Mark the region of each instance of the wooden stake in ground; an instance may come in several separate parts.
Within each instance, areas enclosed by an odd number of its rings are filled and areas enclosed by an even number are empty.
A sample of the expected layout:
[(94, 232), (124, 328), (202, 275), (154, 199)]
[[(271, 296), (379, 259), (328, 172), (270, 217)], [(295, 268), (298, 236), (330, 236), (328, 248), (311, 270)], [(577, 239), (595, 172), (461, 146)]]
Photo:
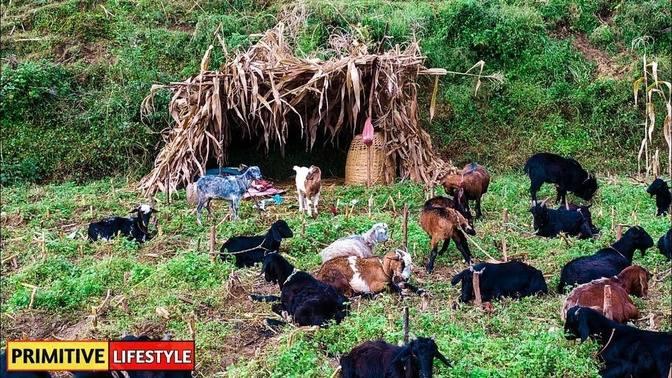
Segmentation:
[[(508, 259), (507, 246), (506, 235), (502, 238), (502, 245), (503, 261), (507, 263)], [(508, 227), (509, 217), (508, 210), (506, 207), (503, 212), (503, 223), (505, 235), (508, 231)]]
[(409, 341), (409, 331), (410, 333), (409, 326), (409, 310), (407, 306), (406, 305), (403, 309), (403, 341), (406, 345)]
[(402, 225), (403, 235), (403, 247), (406, 252), (408, 252), (408, 214), (409, 210), (408, 208), (408, 204), (404, 204), (403, 215), (403, 221)]
[(475, 297), (474, 304), (479, 307), (482, 305), (482, 301), (480, 289), (480, 277), (483, 271), (483, 270), (479, 271), (473, 271), (472, 277), (472, 281), (474, 292)]
[(616, 233), (616, 239), (618, 240), (622, 238), (623, 230), (623, 226), (622, 224), (618, 224), (617, 226)]
[(372, 216), (373, 197), (371, 194), (368, 201), (368, 217), (371, 218)]
[(216, 226), (214, 225), (212, 226), (211, 227), (210, 233), (209, 248), (209, 255), (212, 262), (214, 262), (216, 259), (215, 251), (216, 247)]
[(604, 313), (605, 317), (611, 320), (613, 320), (614, 316), (613, 317), (612, 300), (612, 291), (610, 285), (606, 285), (604, 288), (604, 299), (603, 297)]

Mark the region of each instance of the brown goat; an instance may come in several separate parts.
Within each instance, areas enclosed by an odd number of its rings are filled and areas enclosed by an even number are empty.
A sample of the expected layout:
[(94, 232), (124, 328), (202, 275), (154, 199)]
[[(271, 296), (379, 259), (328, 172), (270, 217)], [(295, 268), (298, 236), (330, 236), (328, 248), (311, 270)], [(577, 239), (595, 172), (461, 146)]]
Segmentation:
[(440, 180), (447, 194), (453, 195), (456, 190), (460, 188), (464, 189), (464, 193), (466, 198), (466, 210), (470, 211), (468, 202), (472, 200), (476, 202), (476, 217), (479, 218), (482, 216), (481, 205), (481, 199), (488, 189), (490, 181), (490, 176), (483, 166), (473, 163), (471, 163), (464, 166), (463, 169), (455, 174), (447, 174)]
[[(571, 291), (564, 303), (561, 315), (564, 320), (569, 309), (575, 306), (589, 307), (601, 313), (605, 316), (617, 322), (624, 323), (630, 319), (639, 318), (639, 312), (628, 295), (631, 294), (640, 297), (644, 297), (648, 295), (648, 281), (651, 276), (645, 269), (637, 265), (633, 265), (623, 269), (616, 277), (597, 279), (585, 284), (578, 286)], [(611, 305), (608, 312), (604, 304), (605, 296), (605, 288), (608, 284), (611, 289)]]
[(317, 279), (334, 287), (342, 294), (348, 297), (359, 294), (373, 294), (381, 292), (389, 287), (396, 291), (400, 290), (397, 285), (402, 282), (406, 282), (410, 277), (412, 266), (410, 254), (400, 249), (395, 252), (389, 252), (383, 258), (375, 257), (362, 258), (357, 256), (339, 257), (326, 261), (315, 275)]
[[(318, 214), (318, 204), (320, 196), (321, 182), (321, 171), (319, 167), (312, 165), (309, 167), (304, 167), (294, 166), (293, 169), (296, 173), (296, 178), (295, 180), (298, 197), (299, 207), (299, 212), (307, 211), (308, 215)], [(312, 203), (313, 207), (311, 210), (311, 204)]]
[(454, 240), (457, 248), (461, 253), (468, 265), (471, 264), (471, 257), (466, 238), (463, 232), (473, 235), (475, 234), (474, 230), (465, 217), (456, 210), (449, 208), (432, 207), (430, 201), (427, 202), (420, 215), (420, 224), (423, 229), (431, 238), (431, 249), (430, 256), (426, 267), (427, 271), (431, 273), (433, 269), (435, 260), (437, 256), (439, 243), (443, 240), (443, 245), (440, 252), (443, 253), (447, 250), (451, 239)]

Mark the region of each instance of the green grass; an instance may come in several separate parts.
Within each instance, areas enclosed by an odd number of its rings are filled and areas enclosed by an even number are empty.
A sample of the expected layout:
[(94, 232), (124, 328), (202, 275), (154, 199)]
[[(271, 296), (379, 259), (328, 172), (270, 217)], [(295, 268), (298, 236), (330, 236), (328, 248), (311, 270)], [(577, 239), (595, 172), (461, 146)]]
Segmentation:
[[(484, 201), (485, 220), (476, 221), (476, 243), (496, 258), (502, 257), (496, 245), (506, 237), (510, 257), (522, 259), (545, 272), (551, 292), (548, 296), (517, 301), (507, 300), (494, 303), (494, 313), (488, 314), (470, 305), (456, 303), (460, 290), (449, 283), (451, 276), (465, 267), (453, 244), (437, 261), (435, 274), (427, 275), (422, 268), (428, 252), (428, 238), (416, 222), (424, 196), (421, 187), (407, 182), (373, 189), (324, 185), (321, 215), (315, 219), (304, 219), (297, 214), (294, 195), (286, 197), (286, 203), (261, 214), (244, 202), (240, 222), (220, 222), (227, 210), (224, 204), (216, 203), (218, 246), (231, 235), (262, 233), (277, 218), (286, 219), (296, 236), (283, 242), (283, 253), (299, 268), (314, 272), (319, 266), (318, 250), (338, 237), (366, 230), (373, 222), (388, 222), (393, 238), (380, 251), (391, 249), (401, 244), (401, 208), (406, 202), (410, 206), (409, 245), (415, 264), (412, 280), (432, 294), (428, 308), (422, 311), (419, 299), (385, 293), (372, 300), (355, 300), (352, 313), (342, 324), (316, 330), (286, 326), (277, 336), (263, 326), (263, 319), (272, 316), (269, 305), (249, 301), (246, 292), (277, 293), (277, 287), (263, 282), (256, 268), (236, 270), (230, 262), (211, 262), (207, 251), (209, 228), (196, 225), (194, 213), (185, 203), (183, 190), (169, 205), (159, 196), (159, 236), (142, 246), (123, 240), (91, 244), (83, 239), (89, 221), (111, 214), (124, 214), (142, 200), (129, 182), (118, 178), (77, 185), (70, 183), (43, 186), (23, 185), (3, 190), (2, 231), (3, 239), (1, 292), (3, 339), (71, 334), (89, 338), (117, 338), (125, 331), (159, 334), (169, 330), (179, 339), (190, 338), (188, 319), (195, 319), (199, 376), (266, 377), (328, 377), (337, 366), (339, 356), (365, 340), (384, 338), (394, 344), (402, 339), (401, 307), (410, 306), (412, 335), (434, 337), (443, 353), (455, 364), (451, 369), (435, 365), (437, 377), (564, 376), (595, 377), (600, 366), (593, 355), (599, 348), (594, 342), (580, 344), (564, 339), (559, 313), (564, 297), (554, 292), (562, 265), (573, 258), (591, 253), (614, 240), (613, 223), (640, 224), (657, 240), (670, 226), (670, 218), (656, 218), (654, 201), (645, 193), (645, 186), (620, 177), (603, 178), (593, 209), (595, 223), (603, 230), (598, 240), (544, 239), (531, 236), (527, 179), (515, 173), (497, 174)], [(672, 277), (656, 282), (671, 266), (654, 248), (634, 261), (655, 274), (648, 299), (635, 300), (644, 318), (634, 324), (648, 329), (650, 313), (654, 315), (656, 330), (672, 330)], [(87, 317), (111, 290), (111, 305), (98, 318), (98, 327), (93, 329)], [(504, 208), (509, 209), (511, 228), (505, 230), (500, 219)], [(325, 208), (340, 199), (340, 214), (334, 217)], [(478, 262), (487, 259), (473, 244), (471, 250)], [(345, 216), (345, 207), (356, 200), (352, 216)], [(552, 188), (547, 185), (539, 196), (554, 196)], [(366, 213), (370, 195), (374, 203), (371, 217)], [(168, 319), (156, 313), (158, 307), (168, 310)], [(30, 310), (32, 288), (23, 284), (38, 286)], [(397, 214), (393, 213), (390, 197), (394, 198)]]

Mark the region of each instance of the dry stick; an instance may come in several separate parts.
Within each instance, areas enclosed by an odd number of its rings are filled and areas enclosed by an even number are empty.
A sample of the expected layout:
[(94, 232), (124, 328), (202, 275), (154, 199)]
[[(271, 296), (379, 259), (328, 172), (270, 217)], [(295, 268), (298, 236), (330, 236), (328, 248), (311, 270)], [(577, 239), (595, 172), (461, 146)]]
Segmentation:
[(215, 254), (216, 238), (216, 228), (213, 224), (213, 226), (211, 226), (210, 234), (209, 247), (209, 253), (210, 259), (213, 263), (214, 262), (216, 258)]
[(460, 232), (475, 246), (483, 253), (489, 258), (493, 261), (499, 261), (493, 257), (489, 254), (482, 248), (465, 232), (460, 228), (459, 227)]
[(617, 226), (616, 235), (616, 240), (621, 239), (623, 232), (623, 226), (622, 224), (618, 224)]
[(605, 317), (611, 320), (614, 318), (612, 306), (612, 293), (611, 286), (607, 284), (604, 288), (604, 296), (603, 300), (604, 308), (604, 313)]
[(615, 209), (612, 205), (611, 210), (611, 229), (612, 233), (614, 231), (615, 221)]
[(472, 275), (472, 281), (474, 292), (475, 297), (474, 304), (479, 307), (482, 305), (482, 301), (480, 287), (480, 277), (483, 271), (474, 271)]
[(371, 194), (368, 200), (368, 216), (370, 219), (372, 215), (373, 197)]
[(170, 204), (171, 202), (171, 194), (170, 181), (168, 178), (167, 181), (166, 188), (167, 192), (167, 204)]
[(406, 305), (403, 309), (403, 341), (406, 345), (409, 341), (409, 310), (407, 306)]

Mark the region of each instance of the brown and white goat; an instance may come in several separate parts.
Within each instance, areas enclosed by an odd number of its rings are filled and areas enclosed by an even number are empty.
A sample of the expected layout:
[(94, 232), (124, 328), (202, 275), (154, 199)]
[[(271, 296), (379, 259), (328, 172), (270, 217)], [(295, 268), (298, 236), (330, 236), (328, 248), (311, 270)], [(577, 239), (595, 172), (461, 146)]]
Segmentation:
[(422, 228), (431, 238), (431, 250), (429, 259), (426, 267), (427, 271), (431, 273), (433, 269), (435, 260), (438, 253), (438, 244), (443, 241), (443, 245), (440, 252), (445, 252), (450, 244), (450, 240), (454, 240), (457, 248), (461, 253), (466, 263), (471, 265), (471, 254), (469, 250), (466, 237), (463, 233), (474, 235), (475, 231), (466, 218), (454, 209), (434, 207), (426, 203), (420, 215), (420, 224)]
[[(641, 267), (636, 265), (632, 265), (622, 270), (617, 276), (609, 278), (601, 278), (578, 286), (571, 291), (564, 303), (561, 315), (564, 320), (569, 309), (575, 306), (589, 307), (599, 312), (608, 318), (617, 322), (624, 323), (630, 319), (639, 318), (639, 312), (628, 295), (631, 294), (640, 297), (644, 297), (648, 295), (648, 284), (651, 274)], [(609, 309), (605, 309), (605, 287), (608, 285), (611, 289), (611, 304)]]
[(440, 180), (447, 194), (454, 195), (456, 190), (460, 188), (464, 189), (464, 193), (466, 198), (466, 210), (470, 211), (468, 202), (472, 200), (476, 202), (476, 217), (479, 218), (482, 216), (481, 205), (481, 199), (488, 189), (490, 181), (490, 176), (484, 167), (475, 163), (471, 163), (464, 166), (463, 169), (454, 174), (447, 174)]
[(399, 291), (399, 284), (406, 283), (410, 278), (412, 266), (411, 255), (401, 249), (388, 253), (381, 258), (376, 257), (361, 258), (356, 256), (334, 258), (324, 263), (316, 275), (317, 279), (334, 287), (342, 294), (348, 297), (359, 294), (373, 294), (382, 292), (387, 288)]
[[(299, 207), (300, 212), (306, 211), (311, 217), (314, 209), (314, 215), (318, 215), (318, 204), (320, 196), (321, 182), (321, 171), (319, 167), (312, 165), (309, 167), (304, 167), (294, 166), (293, 169), (296, 173), (296, 178), (295, 180), (298, 197)], [(312, 202), (313, 209), (311, 209), (311, 204)]]

